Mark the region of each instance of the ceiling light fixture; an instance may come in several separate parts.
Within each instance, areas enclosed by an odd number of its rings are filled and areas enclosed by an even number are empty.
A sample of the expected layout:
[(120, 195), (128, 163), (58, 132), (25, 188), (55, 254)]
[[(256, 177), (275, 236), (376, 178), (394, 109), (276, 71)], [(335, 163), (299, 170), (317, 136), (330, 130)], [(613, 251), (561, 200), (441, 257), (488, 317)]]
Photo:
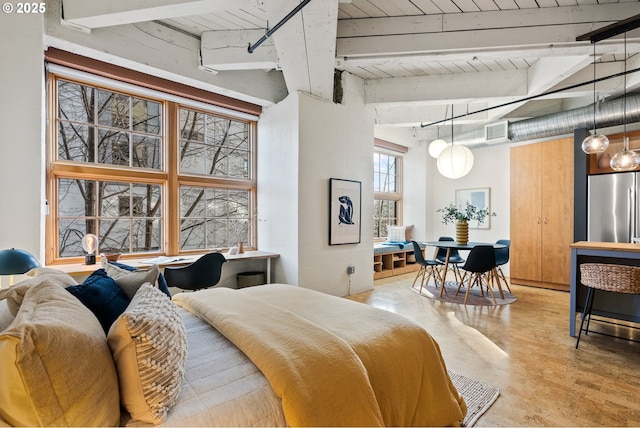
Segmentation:
[(596, 43), (593, 41), (593, 133), (585, 138), (582, 143), (582, 150), (587, 154), (599, 154), (605, 152), (609, 145), (609, 139), (603, 134), (597, 134), (596, 113), (597, 104), (596, 97)]
[(473, 154), (468, 147), (460, 145), (454, 145), (453, 114), (453, 104), (452, 106), (451, 133), (451, 145), (445, 148), (440, 154), (437, 159), (437, 168), (441, 175), (448, 178), (455, 179), (460, 178), (468, 174), (473, 167), (474, 159)]
[[(437, 131), (437, 139), (432, 141), (428, 148), (428, 152), (431, 157), (437, 159), (441, 153), (448, 145), (446, 141), (440, 138), (440, 126), (438, 126)], [(448, 111), (448, 106), (447, 104), (445, 114), (446, 119)]]
[(626, 76), (627, 54), (627, 35), (625, 31), (624, 36), (624, 58), (623, 56), (625, 73), (624, 78), (623, 113), (623, 151), (617, 153), (611, 158), (610, 165), (613, 170), (618, 171), (628, 171), (635, 170), (640, 164), (640, 156), (635, 151), (629, 150), (629, 139), (626, 132), (627, 118), (626, 109), (627, 111), (627, 94), (626, 89), (627, 81)]

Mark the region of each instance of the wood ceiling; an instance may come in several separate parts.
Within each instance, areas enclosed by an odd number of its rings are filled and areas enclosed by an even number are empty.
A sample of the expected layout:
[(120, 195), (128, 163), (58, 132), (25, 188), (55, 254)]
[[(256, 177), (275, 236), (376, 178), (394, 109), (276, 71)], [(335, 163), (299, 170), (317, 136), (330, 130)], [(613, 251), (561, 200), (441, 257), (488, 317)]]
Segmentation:
[[(288, 92), (300, 90), (332, 100), (334, 70), (341, 70), (364, 79), (366, 105), (376, 113), (376, 136), (408, 145), (437, 137), (438, 126), (420, 127), (451, 116), (451, 107), (456, 116), (593, 80), (594, 44), (575, 41), (578, 36), (639, 14), (640, 2), (636, 0), (356, 0), (312, 0), (251, 55), (245, 48), (255, 42), (298, 4), (298, 0), (157, 0), (152, 7), (146, 0), (135, 0), (98, 3), (79, 0), (62, 0), (64, 8), (63, 22), (96, 32), (100, 29), (131, 26), (167, 40), (189, 38), (199, 45), (200, 69), (216, 74), (218, 79), (245, 75), (250, 71), (282, 75)], [(500, 120), (519, 120), (590, 104), (593, 100), (593, 85), (587, 84), (571, 90), (457, 119), (455, 133)], [(595, 43), (596, 74), (600, 78), (640, 67), (640, 31), (635, 30), (621, 36)], [(605, 79), (597, 84), (597, 97), (603, 100), (624, 93), (623, 78)], [(627, 92), (640, 89), (640, 73), (627, 75)], [(265, 106), (287, 93), (271, 97), (262, 95), (257, 97)], [(247, 86), (246, 93), (236, 89), (239, 97), (255, 96)]]

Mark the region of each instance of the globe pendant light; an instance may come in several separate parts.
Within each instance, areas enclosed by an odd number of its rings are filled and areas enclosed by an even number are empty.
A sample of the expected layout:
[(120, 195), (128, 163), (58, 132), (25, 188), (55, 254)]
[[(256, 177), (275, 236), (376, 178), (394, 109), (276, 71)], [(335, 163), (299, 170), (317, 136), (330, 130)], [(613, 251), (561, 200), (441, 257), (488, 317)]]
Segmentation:
[(429, 146), (428, 151), (430, 156), (437, 159), (441, 153), (448, 145), (448, 143), (444, 140), (439, 138), (437, 139), (432, 141)]
[(640, 164), (640, 156), (635, 151), (629, 150), (629, 139), (626, 135), (623, 137), (624, 145), (623, 151), (616, 153), (611, 159), (610, 164), (611, 168), (617, 171), (628, 171), (636, 169)]
[(609, 145), (609, 139), (604, 135), (600, 134), (596, 134), (594, 129), (594, 133), (588, 136), (583, 140), (582, 145), (582, 150), (587, 154), (598, 154), (602, 153), (606, 150)]
[(593, 58), (593, 71), (594, 75), (593, 80), (593, 98), (594, 100), (593, 105), (594, 109), (593, 122), (593, 133), (585, 138), (582, 143), (582, 150), (587, 154), (599, 154), (605, 152), (609, 145), (609, 140), (605, 135), (597, 133), (596, 126), (596, 109), (597, 105), (596, 100), (596, 55), (595, 42), (593, 42), (594, 49)]
[(470, 149), (465, 146), (457, 146), (453, 144), (453, 105), (452, 108), (451, 131), (451, 145), (443, 150), (437, 158), (437, 168), (440, 174), (448, 178), (455, 179), (460, 178), (469, 173), (473, 166), (474, 160), (473, 154)]
[[(428, 148), (428, 152), (431, 157), (437, 159), (442, 151), (448, 146), (448, 143), (444, 140), (440, 138), (440, 125), (437, 129), (438, 134), (437, 135), (437, 139), (431, 142)], [(446, 106), (445, 115), (445, 121), (448, 114), (448, 106)]]
[(623, 146), (623, 151), (617, 153), (611, 158), (610, 167), (616, 171), (628, 171), (635, 170), (640, 164), (640, 156), (634, 151), (629, 150), (629, 139), (626, 133), (626, 127), (627, 123), (626, 116), (626, 73), (627, 69), (626, 65), (627, 61), (626, 40), (626, 31), (624, 34), (624, 85), (623, 108), (623, 123), (624, 127)]
[(464, 146), (459, 146), (451, 145), (443, 150), (437, 160), (437, 167), (440, 174), (448, 178), (455, 179), (460, 178), (468, 174), (473, 167), (474, 159), (473, 154), (470, 149)]

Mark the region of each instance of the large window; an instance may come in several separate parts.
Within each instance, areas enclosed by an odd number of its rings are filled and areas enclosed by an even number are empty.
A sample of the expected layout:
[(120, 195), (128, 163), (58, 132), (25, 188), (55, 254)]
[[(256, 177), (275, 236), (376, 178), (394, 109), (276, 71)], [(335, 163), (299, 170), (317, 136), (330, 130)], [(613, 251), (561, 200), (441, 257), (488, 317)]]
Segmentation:
[(151, 91), (99, 78), (84, 81), (73, 73), (58, 72), (49, 74), (49, 111), (50, 139), (48, 185), (49, 218), (47, 224), (47, 262), (83, 256), (81, 240), (88, 232), (98, 236), (100, 252), (177, 254), (181, 252), (223, 248), (242, 241), (247, 248), (255, 247), (255, 209), (254, 152), (255, 120), (212, 106)]
[(382, 238), (387, 236), (387, 225), (396, 225), (401, 214), (401, 202), (402, 198), (401, 187), (401, 157), (392, 155), (379, 151), (374, 151), (374, 238)]

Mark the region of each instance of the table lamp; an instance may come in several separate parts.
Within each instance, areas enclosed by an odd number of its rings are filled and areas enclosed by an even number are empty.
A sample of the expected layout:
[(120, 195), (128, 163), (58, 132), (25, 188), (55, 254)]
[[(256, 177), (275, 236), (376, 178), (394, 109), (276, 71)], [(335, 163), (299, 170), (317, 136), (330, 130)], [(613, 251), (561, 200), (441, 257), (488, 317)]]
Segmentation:
[(92, 234), (86, 234), (82, 240), (82, 247), (87, 253), (85, 256), (85, 264), (87, 265), (96, 264), (96, 254), (98, 246), (98, 239), (96, 235)]
[(0, 251), (0, 275), (10, 275), (10, 279), (9, 286), (13, 285), (13, 275), (25, 273), (34, 268), (40, 267), (40, 264), (37, 258), (28, 252), (23, 250), (13, 248)]

